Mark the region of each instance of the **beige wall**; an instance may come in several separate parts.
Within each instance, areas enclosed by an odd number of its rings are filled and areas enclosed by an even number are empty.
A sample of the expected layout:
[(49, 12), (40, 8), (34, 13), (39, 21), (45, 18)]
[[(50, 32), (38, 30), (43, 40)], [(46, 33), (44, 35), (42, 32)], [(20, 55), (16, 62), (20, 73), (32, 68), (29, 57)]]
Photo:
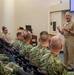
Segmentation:
[(3, 11), (4, 7), (4, 0), (0, 0), (0, 30), (1, 32), (1, 28), (3, 24), (3, 17), (4, 9)]
[[(4, 24), (7, 28), (8, 27), (10, 33), (11, 33), (13, 38), (15, 38), (16, 30), (17, 30), (19, 26), (23, 26), (25, 29), (25, 25), (32, 25), (33, 33), (34, 34), (36, 34), (38, 36), (41, 31), (44, 30), (48, 31), (49, 33), (53, 33), (49, 31), (51, 30), (50, 23), (50, 18), (51, 20), (50, 11), (53, 15), (53, 20), (56, 19), (57, 23), (57, 25), (61, 25), (64, 24), (65, 20), (64, 19), (64, 12), (62, 13), (58, 12), (61, 10), (62, 11), (66, 9), (67, 11), (69, 8), (69, 7), (68, 3), (60, 3), (60, 0), (53, 0), (55, 1), (51, 0), (0, 0), (0, 30), (1, 28)], [(7, 11), (7, 12), (6, 11), (5, 13), (6, 9), (5, 6), (6, 4), (4, 3), (8, 1), (9, 3), (7, 5), (9, 9), (9, 10), (7, 9)], [(61, 19), (60, 13), (61, 14), (63, 19)], [(7, 17), (6, 13), (7, 15), (8, 13), (7, 13), (8, 11), (9, 13), (9, 14)], [(56, 11), (58, 13), (53, 13)], [(73, 16), (73, 20), (74, 18), (74, 16)], [(72, 15), (74, 14), (73, 12)], [(59, 18), (56, 18), (57, 17)]]
[(31, 25), (33, 30), (33, 34), (38, 35), (39, 35), (40, 32), (44, 30), (48, 31), (48, 15), (49, 15), (48, 11), (49, 5), (48, 7), (49, 1), (50, 0), (15, 0), (15, 24), (17, 27), (18, 29), (18, 26), (23, 26), (25, 29), (25, 25)]
[[(50, 13), (50, 22), (54, 22), (55, 21), (56, 22), (56, 26), (60, 25), (61, 27), (61, 12), (54, 12)], [(57, 31), (53, 31), (53, 25), (50, 25), (51, 29), (50, 31), (52, 34), (56, 34), (57, 32)], [(57, 30), (57, 28), (55, 29)]]

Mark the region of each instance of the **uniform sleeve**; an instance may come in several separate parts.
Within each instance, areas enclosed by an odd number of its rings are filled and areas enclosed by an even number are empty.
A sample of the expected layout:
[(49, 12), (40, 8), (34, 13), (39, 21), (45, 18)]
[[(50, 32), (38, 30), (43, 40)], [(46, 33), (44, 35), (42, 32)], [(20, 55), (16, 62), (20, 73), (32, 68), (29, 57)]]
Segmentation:
[(32, 63), (33, 61), (34, 56), (35, 58), (35, 50), (36, 52), (35, 48), (32, 48), (29, 52), (29, 58)]
[(12, 72), (4, 67), (4, 65), (0, 60), (0, 75), (11, 75)]
[(16, 73), (17, 71), (23, 69), (21, 67), (16, 64), (12, 62), (9, 63), (5, 66), (12, 68), (13, 69), (13, 73)]
[(74, 31), (74, 22), (72, 26), (72, 31)]
[(66, 66), (62, 63), (58, 61), (57, 62), (55, 61), (50, 64), (49, 62), (48, 67), (48, 73), (52, 75), (67, 75), (67, 70)]
[(19, 50), (21, 42), (19, 40), (15, 40), (14, 45), (13, 43), (13, 48)]

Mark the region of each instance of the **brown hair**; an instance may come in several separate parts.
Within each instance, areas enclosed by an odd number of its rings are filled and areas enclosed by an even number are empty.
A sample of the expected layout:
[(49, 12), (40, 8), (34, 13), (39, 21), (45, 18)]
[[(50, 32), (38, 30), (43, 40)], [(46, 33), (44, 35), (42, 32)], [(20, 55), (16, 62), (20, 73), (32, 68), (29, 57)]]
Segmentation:
[(40, 34), (40, 39), (43, 41), (47, 41), (48, 37), (49, 36), (47, 31), (42, 31)]
[(4, 25), (2, 28), (3, 32), (6, 28)]

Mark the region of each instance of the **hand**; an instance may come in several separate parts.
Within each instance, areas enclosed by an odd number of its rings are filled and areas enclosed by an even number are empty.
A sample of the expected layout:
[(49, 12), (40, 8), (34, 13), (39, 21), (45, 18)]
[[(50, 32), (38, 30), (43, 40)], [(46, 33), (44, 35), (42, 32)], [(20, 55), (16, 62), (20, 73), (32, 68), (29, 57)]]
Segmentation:
[(63, 29), (68, 32), (70, 31), (70, 30), (66, 28)]
[(57, 26), (57, 29), (60, 30), (60, 26)]
[(5, 68), (11, 71), (12, 73), (13, 71), (13, 69), (7, 66), (5, 66)]

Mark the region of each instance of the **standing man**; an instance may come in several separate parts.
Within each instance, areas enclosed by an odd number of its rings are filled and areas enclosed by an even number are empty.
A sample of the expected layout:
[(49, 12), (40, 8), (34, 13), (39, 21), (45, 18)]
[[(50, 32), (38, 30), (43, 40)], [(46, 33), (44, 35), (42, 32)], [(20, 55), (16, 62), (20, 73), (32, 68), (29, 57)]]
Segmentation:
[(64, 26), (64, 27), (61, 31), (59, 27), (57, 27), (57, 28), (62, 35), (64, 35), (65, 39), (64, 48), (64, 59), (65, 63), (67, 66), (68, 70), (73, 70), (73, 66), (74, 56), (74, 22), (72, 21), (72, 17), (70, 12), (66, 12), (65, 17), (67, 22)]

